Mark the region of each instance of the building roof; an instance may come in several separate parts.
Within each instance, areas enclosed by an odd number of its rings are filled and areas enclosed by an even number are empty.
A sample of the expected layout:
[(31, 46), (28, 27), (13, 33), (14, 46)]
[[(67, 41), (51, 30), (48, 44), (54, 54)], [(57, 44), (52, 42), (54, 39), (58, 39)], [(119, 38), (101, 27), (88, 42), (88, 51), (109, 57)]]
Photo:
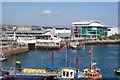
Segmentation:
[(63, 38), (70, 37), (70, 33), (58, 33), (59, 36)]
[(89, 21), (85, 21), (77, 22), (73, 22), (72, 25), (82, 25), (93, 26), (97, 26), (104, 27), (104, 24), (102, 22), (95, 20), (91, 20)]

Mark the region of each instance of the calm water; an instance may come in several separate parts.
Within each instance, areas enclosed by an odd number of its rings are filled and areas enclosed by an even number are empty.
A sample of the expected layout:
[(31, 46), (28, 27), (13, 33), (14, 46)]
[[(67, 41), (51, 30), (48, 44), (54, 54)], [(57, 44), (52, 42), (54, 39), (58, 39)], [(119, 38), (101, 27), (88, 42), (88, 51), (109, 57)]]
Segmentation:
[[(101, 70), (101, 74), (102, 73), (104, 78), (114, 78), (118, 77), (111, 71), (114, 69), (118, 68), (118, 50), (120, 47), (120, 45), (97, 45), (93, 46), (93, 61), (97, 63), (97, 68), (98, 66)], [(47, 50), (35, 50), (33, 51), (29, 51), (28, 53), (20, 54), (16, 55), (18, 56), (12, 55), (10, 56), (7, 61), (3, 63), (3, 66), (8, 67), (13, 67), (15, 62), (15, 58), (16, 58), (21, 61), (22, 67), (29, 67), (38, 68), (45, 67), (51, 65), (52, 61), (51, 63), (51, 51)], [(85, 68), (88, 68), (90, 63), (90, 55), (88, 53), (90, 46), (86, 46), (86, 50), (85, 51), (79, 50), (77, 51), (69, 49), (67, 50), (68, 54), (69, 67), (71, 67), (75, 68), (75, 64), (76, 56), (79, 60), (79, 69), (82, 70)], [(54, 51), (55, 55), (54, 53), (54, 58), (55, 62), (54, 60), (55, 65), (59, 66), (61, 69), (61, 67), (65, 67), (65, 61), (66, 53), (65, 55), (66, 51), (65, 50), (61, 51), (62, 50), (58, 50)]]

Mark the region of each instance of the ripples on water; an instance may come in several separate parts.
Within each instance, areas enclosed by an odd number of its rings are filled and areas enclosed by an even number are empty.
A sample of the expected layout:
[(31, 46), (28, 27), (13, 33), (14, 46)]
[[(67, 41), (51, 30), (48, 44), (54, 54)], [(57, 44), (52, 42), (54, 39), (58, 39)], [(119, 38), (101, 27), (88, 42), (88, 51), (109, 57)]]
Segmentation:
[[(115, 76), (112, 70), (118, 68), (118, 50), (120, 46), (120, 45), (97, 45), (93, 46), (93, 56), (94, 60), (93, 61), (97, 63), (97, 68), (98, 66), (101, 70), (101, 74), (102, 73), (104, 78), (116, 78), (116, 74)], [(16, 58), (21, 61), (22, 65), (22, 67), (27, 67), (38, 68), (45, 67), (51, 65), (51, 51), (47, 50), (36, 50), (34, 51), (29, 51), (28, 53), (20, 54), (16, 55), (18, 56), (12, 55), (10, 56), (7, 61), (3, 63), (3, 66), (9, 67), (13, 67), (15, 62), (15, 58)], [(78, 58), (79, 60), (79, 69), (82, 70), (85, 68), (88, 68), (90, 63), (90, 55), (88, 53), (90, 46), (86, 46), (86, 50), (85, 51), (79, 50), (77, 51), (69, 49), (67, 50), (68, 54), (69, 67), (71, 67), (75, 68), (75, 59)], [(59, 50), (56, 50), (54, 51), (55, 55), (54, 53), (54, 58), (55, 62), (54, 60), (55, 65), (59, 66), (61, 69), (61, 67), (65, 67), (65, 66), (66, 51), (65, 50), (61, 51)]]

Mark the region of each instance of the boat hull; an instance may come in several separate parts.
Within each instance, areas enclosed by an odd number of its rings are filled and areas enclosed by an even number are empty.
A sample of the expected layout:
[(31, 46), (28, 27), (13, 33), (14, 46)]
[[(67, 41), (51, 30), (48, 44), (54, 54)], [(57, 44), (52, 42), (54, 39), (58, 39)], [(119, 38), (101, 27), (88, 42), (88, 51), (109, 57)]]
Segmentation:
[(0, 62), (3, 61), (7, 60), (7, 58), (0, 58)]

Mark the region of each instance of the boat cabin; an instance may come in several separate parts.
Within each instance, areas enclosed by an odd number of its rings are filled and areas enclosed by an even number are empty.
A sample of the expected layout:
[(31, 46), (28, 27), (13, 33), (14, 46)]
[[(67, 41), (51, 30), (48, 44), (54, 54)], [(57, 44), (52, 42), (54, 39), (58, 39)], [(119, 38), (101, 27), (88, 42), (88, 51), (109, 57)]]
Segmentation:
[(62, 72), (62, 78), (74, 78), (75, 72), (74, 74), (74, 70), (70, 69), (63, 69)]
[(94, 79), (102, 78), (102, 75), (100, 73), (100, 69), (96, 69), (98, 68), (94, 69), (91, 70), (89, 69), (84, 69), (84, 71), (83, 71), (86, 76), (86, 78), (96, 78)]

